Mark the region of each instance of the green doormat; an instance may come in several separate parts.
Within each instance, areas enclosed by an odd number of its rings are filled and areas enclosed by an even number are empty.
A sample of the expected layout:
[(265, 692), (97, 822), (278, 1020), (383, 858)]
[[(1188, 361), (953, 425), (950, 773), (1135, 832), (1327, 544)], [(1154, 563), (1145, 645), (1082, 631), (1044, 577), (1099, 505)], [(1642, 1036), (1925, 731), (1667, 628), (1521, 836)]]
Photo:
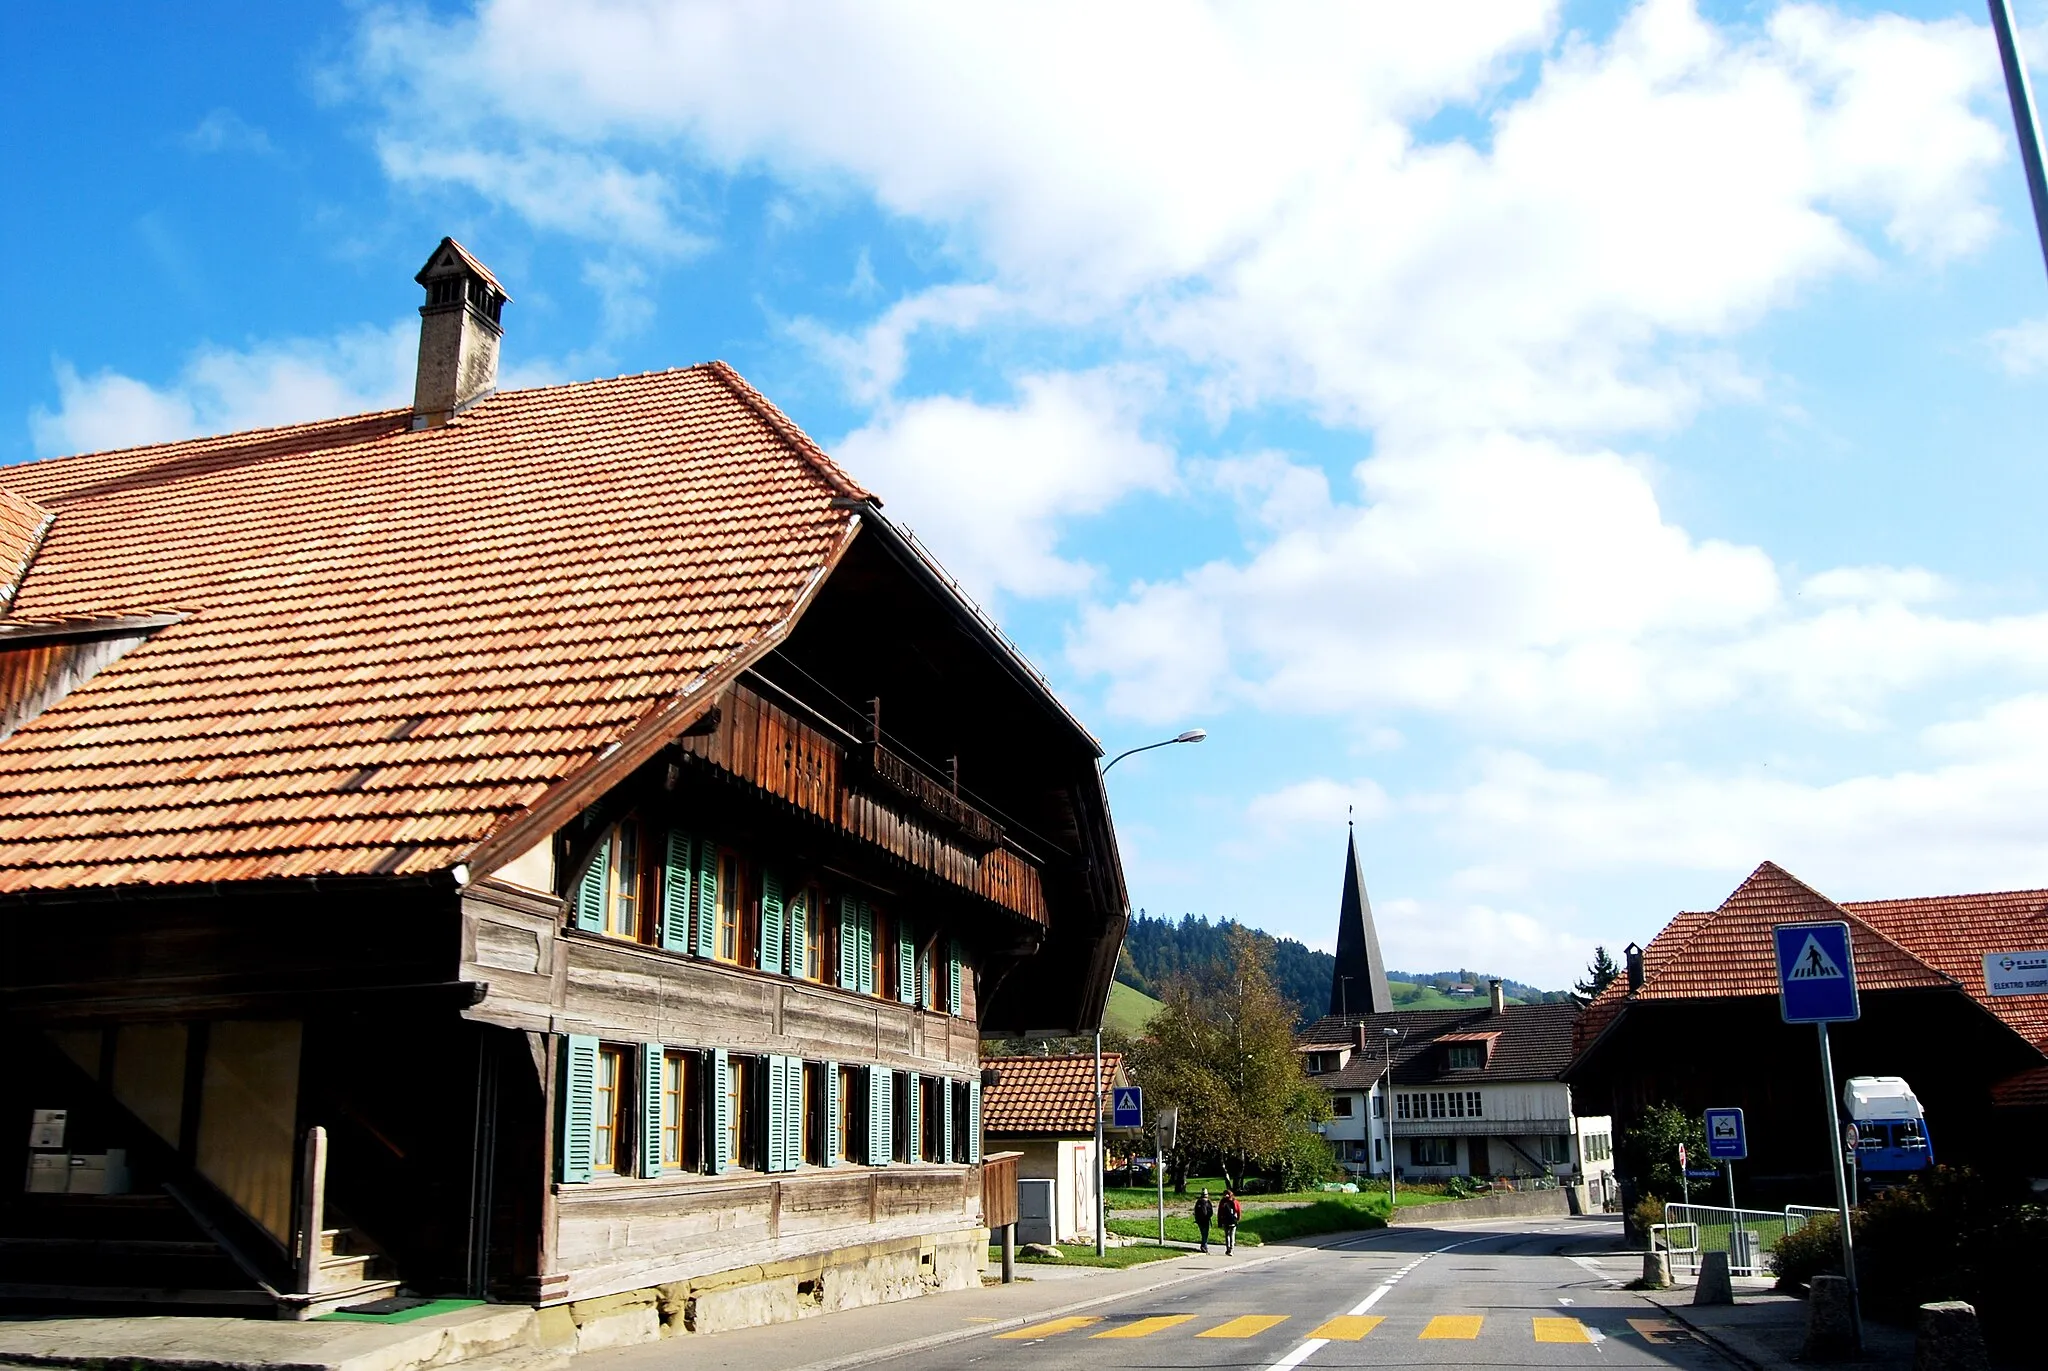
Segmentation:
[(431, 1316), (479, 1306), (484, 1301), (469, 1299), (427, 1299), (409, 1296), (394, 1296), (358, 1305), (348, 1306), (317, 1318), (324, 1320), (371, 1322), (385, 1324), (405, 1323)]

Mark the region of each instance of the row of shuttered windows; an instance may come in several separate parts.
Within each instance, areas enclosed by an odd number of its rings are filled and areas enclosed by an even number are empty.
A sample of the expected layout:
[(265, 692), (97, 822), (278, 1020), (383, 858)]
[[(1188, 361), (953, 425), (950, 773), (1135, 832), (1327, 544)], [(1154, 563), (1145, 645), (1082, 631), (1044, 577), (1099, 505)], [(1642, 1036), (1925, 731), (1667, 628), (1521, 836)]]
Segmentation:
[(817, 884), (793, 880), (774, 867), (755, 869), (733, 850), (677, 827), (660, 831), (659, 854), (647, 852), (647, 827), (631, 816), (613, 826), (595, 848), (574, 890), (574, 922), (577, 929), (646, 943), (693, 956), (831, 984), (843, 989), (960, 1016), (967, 968), (957, 940), (922, 936), (911, 920), (890, 917), (863, 898), (849, 894), (830, 896)]
[(981, 1155), (981, 1083), (863, 1064), (811, 1062), (792, 1056), (733, 1054), (724, 1049), (678, 1050), (657, 1043), (609, 1044), (593, 1036), (570, 1035), (565, 1039), (560, 1087), (558, 1177), (565, 1183), (587, 1182), (599, 1174), (627, 1174), (650, 1178), (673, 1172), (794, 1171), (803, 1166), (878, 1165), (921, 1162), (979, 1163)]
[(1396, 1096), (1396, 1119), (1411, 1120), (1482, 1117), (1482, 1093), (1478, 1091), (1430, 1091), (1426, 1092), (1399, 1092)]

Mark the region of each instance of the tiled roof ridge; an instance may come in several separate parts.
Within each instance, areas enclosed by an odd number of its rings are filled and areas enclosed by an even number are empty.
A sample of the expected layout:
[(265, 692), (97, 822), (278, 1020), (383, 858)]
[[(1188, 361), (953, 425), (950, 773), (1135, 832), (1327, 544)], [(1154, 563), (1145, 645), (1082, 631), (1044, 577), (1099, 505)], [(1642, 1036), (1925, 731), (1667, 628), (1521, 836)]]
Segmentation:
[(1763, 865), (1772, 867), (1781, 875), (1842, 913), (1844, 920), (1900, 954), (1950, 986), (1961, 988), (1961, 983), (1879, 928), (1869, 920), (1854, 913), (1843, 904), (1823, 894), (1802, 880), (1767, 860)]
[(721, 381), (734, 396), (781, 439), (789, 449), (814, 467), (843, 497), (881, 504), (880, 499), (864, 488), (799, 427), (724, 360), (713, 360), (703, 366)]
[(11, 607), (56, 516), (52, 510), (30, 498), (0, 487), (0, 558), (0, 615), (4, 615)]
[(2021, 887), (2005, 890), (1970, 892), (1939, 895), (1895, 897), (1838, 902), (1841, 907), (1852, 912), (1878, 908), (1893, 909), (1901, 906), (1920, 905), (1936, 906), (1963, 901), (1983, 901), (2035, 897), (2048, 908), (2048, 888)]

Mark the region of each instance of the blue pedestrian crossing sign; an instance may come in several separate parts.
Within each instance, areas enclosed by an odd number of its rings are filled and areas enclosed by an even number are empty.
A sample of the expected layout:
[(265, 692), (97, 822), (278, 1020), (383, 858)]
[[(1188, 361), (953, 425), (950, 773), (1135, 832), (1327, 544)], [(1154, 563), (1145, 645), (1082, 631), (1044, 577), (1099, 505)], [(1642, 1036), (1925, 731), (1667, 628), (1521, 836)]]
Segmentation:
[(1113, 1087), (1113, 1127), (1134, 1129), (1143, 1127), (1142, 1088), (1133, 1086)]
[(1851, 951), (1849, 926), (1843, 921), (1778, 925), (1772, 929), (1780, 988), (1782, 1018), (1789, 1023), (1822, 1023), (1858, 1019), (1860, 1010)]
[(1711, 1108), (1703, 1112), (1709, 1159), (1715, 1161), (1746, 1160), (1746, 1135), (1742, 1110), (1738, 1108)]

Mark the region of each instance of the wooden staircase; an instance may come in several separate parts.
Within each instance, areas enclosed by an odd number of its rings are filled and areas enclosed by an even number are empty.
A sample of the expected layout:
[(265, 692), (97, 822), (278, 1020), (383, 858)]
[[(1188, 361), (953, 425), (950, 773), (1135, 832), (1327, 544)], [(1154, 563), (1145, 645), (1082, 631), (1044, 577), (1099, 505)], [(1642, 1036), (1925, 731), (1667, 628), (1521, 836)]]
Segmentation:
[(373, 1250), (355, 1250), (364, 1246), (352, 1229), (341, 1227), (320, 1230), (311, 1291), (276, 1295), (280, 1317), (307, 1319), (347, 1306), (382, 1299), (397, 1293), (401, 1283), (383, 1276), (382, 1256)]

